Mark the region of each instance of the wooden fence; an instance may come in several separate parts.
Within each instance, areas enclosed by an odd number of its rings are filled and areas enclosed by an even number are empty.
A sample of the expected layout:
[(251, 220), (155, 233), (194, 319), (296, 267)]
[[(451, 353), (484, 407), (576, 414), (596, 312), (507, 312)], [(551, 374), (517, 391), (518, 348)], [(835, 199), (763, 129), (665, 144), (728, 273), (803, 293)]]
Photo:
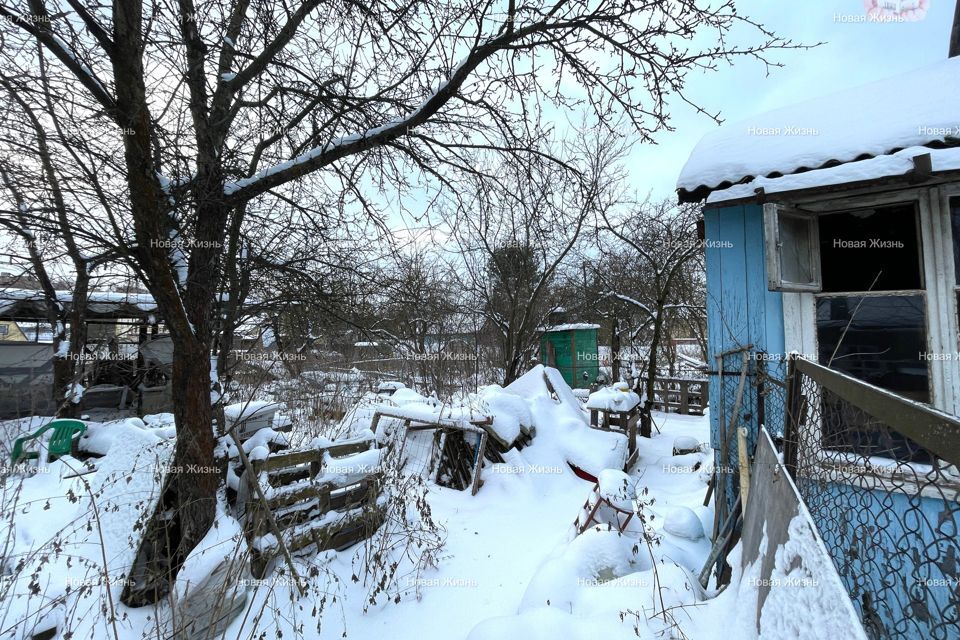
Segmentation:
[[(653, 404), (654, 409), (662, 412), (695, 415), (702, 415), (708, 404), (709, 392), (709, 384), (707, 380), (679, 378), (657, 378), (654, 383)], [(646, 381), (640, 380), (640, 390), (645, 389)]]
[[(377, 505), (381, 476), (378, 464), (369, 466), (355, 465), (347, 456), (372, 449), (375, 445), (373, 440), (367, 439), (324, 447), (309, 448), (273, 454), (264, 459), (252, 461), (249, 469), (243, 471), (237, 505), (242, 509), (245, 533), (250, 545), (252, 574), (258, 578), (263, 578), (271, 561), (279, 553), (281, 543), (290, 553), (315, 545), (318, 551), (346, 548), (369, 537), (383, 523), (384, 513)], [(339, 464), (350, 470), (344, 473), (335, 468), (328, 473), (329, 468)], [(259, 492), (253, 483), (259, 483)]]
[(635, 406), (628, 411), (620, 412), (594, 409), (590, 410), (590, 426), (598, 430), (619, 432), (626, 436), (628, 441), (628, 453), (632, 456), (636, 449), (636, 440), (637, 428), (640, 418), (639, 406)]

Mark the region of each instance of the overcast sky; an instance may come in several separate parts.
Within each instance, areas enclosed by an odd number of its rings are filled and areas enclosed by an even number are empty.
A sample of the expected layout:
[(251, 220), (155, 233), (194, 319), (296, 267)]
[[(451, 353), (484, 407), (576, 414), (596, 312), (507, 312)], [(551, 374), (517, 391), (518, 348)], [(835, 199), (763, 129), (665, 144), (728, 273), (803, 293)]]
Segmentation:
[[(721, 67), (719, 71), (691, 78), (688, 83), (689, 97), (712, 112), (719, 112), (726, 121), (737, 121), (765, 111), (905, 72), (946, 58), (955, 0), (929, 0), (929, 9), (924, 19), (916, 22), (882, 23), (855, 22), (865, 16), (863, 0), (737, 0), (738, 11), (762, 23), (779, 35), (803, 43), (825, 42), (815, 49), (781, 52), (774, 55), (784, 66), (770, 71), (769, 77), (761, 63), (745, 59), (737, 60), (733, 67)], [(650, 191), (655, 198), (673, 197), (677, 177), (690, 152), (703, 135), (717, 126), (705, 116), (695, 114), (688, 106), (675, 104), (672, 113), (673, 132), (662, 132), (656, 136), (659, 145), (637, 145), (630, 155), (630, 168), (635, 188), (642, 193)]]

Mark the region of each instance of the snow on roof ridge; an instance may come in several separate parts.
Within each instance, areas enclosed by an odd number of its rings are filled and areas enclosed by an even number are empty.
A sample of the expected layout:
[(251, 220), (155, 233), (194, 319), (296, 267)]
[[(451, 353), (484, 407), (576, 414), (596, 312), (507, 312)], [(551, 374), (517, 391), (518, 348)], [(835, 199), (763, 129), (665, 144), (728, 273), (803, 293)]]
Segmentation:
[(542, 330), (545, 332), (552, 332), (576, 330), (599, 329), (601, 325), (593, 323), (587, 323), (572, 323), (560, 324), (546, 327)]
[(775, 173), (787, 175), (803, 169), (818, 169), (829, 163), (847, 163), (858, 159), (887, 155), (895, 150), (947, 141), (960, 136), (960, 58), (955, 57), (891, 77), (759, 114), (750, 118), (726, 124), (708, 133), (698, 142), (683, 168), (677, 182), (678, 191), (691, 192), (724, 188)]

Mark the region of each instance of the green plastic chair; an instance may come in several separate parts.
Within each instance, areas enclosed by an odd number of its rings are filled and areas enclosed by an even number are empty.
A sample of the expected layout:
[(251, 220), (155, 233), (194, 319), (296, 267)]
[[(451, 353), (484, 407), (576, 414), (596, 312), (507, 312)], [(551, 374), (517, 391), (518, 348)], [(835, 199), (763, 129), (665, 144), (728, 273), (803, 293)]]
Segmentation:
[(48, 430), (54, 429), (47, 445), (48, 457), (50, 461), (58, 457), (70, 454), (72, 450), (74, 437), (85, 432), (87, 428), (83, 421), (66, 419), (57, 419), (45, 425), (32, 434), (19, 438), (15, 441), (11, 458), (13, 466), (22, 460), (39, 459), (39, 451), (24, 451), (24, 445), (31, 440), (38, 440), (40, 436)]

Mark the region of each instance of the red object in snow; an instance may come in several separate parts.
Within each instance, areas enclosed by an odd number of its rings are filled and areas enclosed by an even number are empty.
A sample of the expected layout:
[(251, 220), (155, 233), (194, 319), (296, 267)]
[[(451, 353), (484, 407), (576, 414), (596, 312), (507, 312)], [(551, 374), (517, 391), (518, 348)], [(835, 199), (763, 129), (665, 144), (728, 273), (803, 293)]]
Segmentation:
[(567, 463), (576, 476), (581, 479), (587, 481), (591, 483), (598, 483), (598, 478), (573, 464), (568, 461)]

